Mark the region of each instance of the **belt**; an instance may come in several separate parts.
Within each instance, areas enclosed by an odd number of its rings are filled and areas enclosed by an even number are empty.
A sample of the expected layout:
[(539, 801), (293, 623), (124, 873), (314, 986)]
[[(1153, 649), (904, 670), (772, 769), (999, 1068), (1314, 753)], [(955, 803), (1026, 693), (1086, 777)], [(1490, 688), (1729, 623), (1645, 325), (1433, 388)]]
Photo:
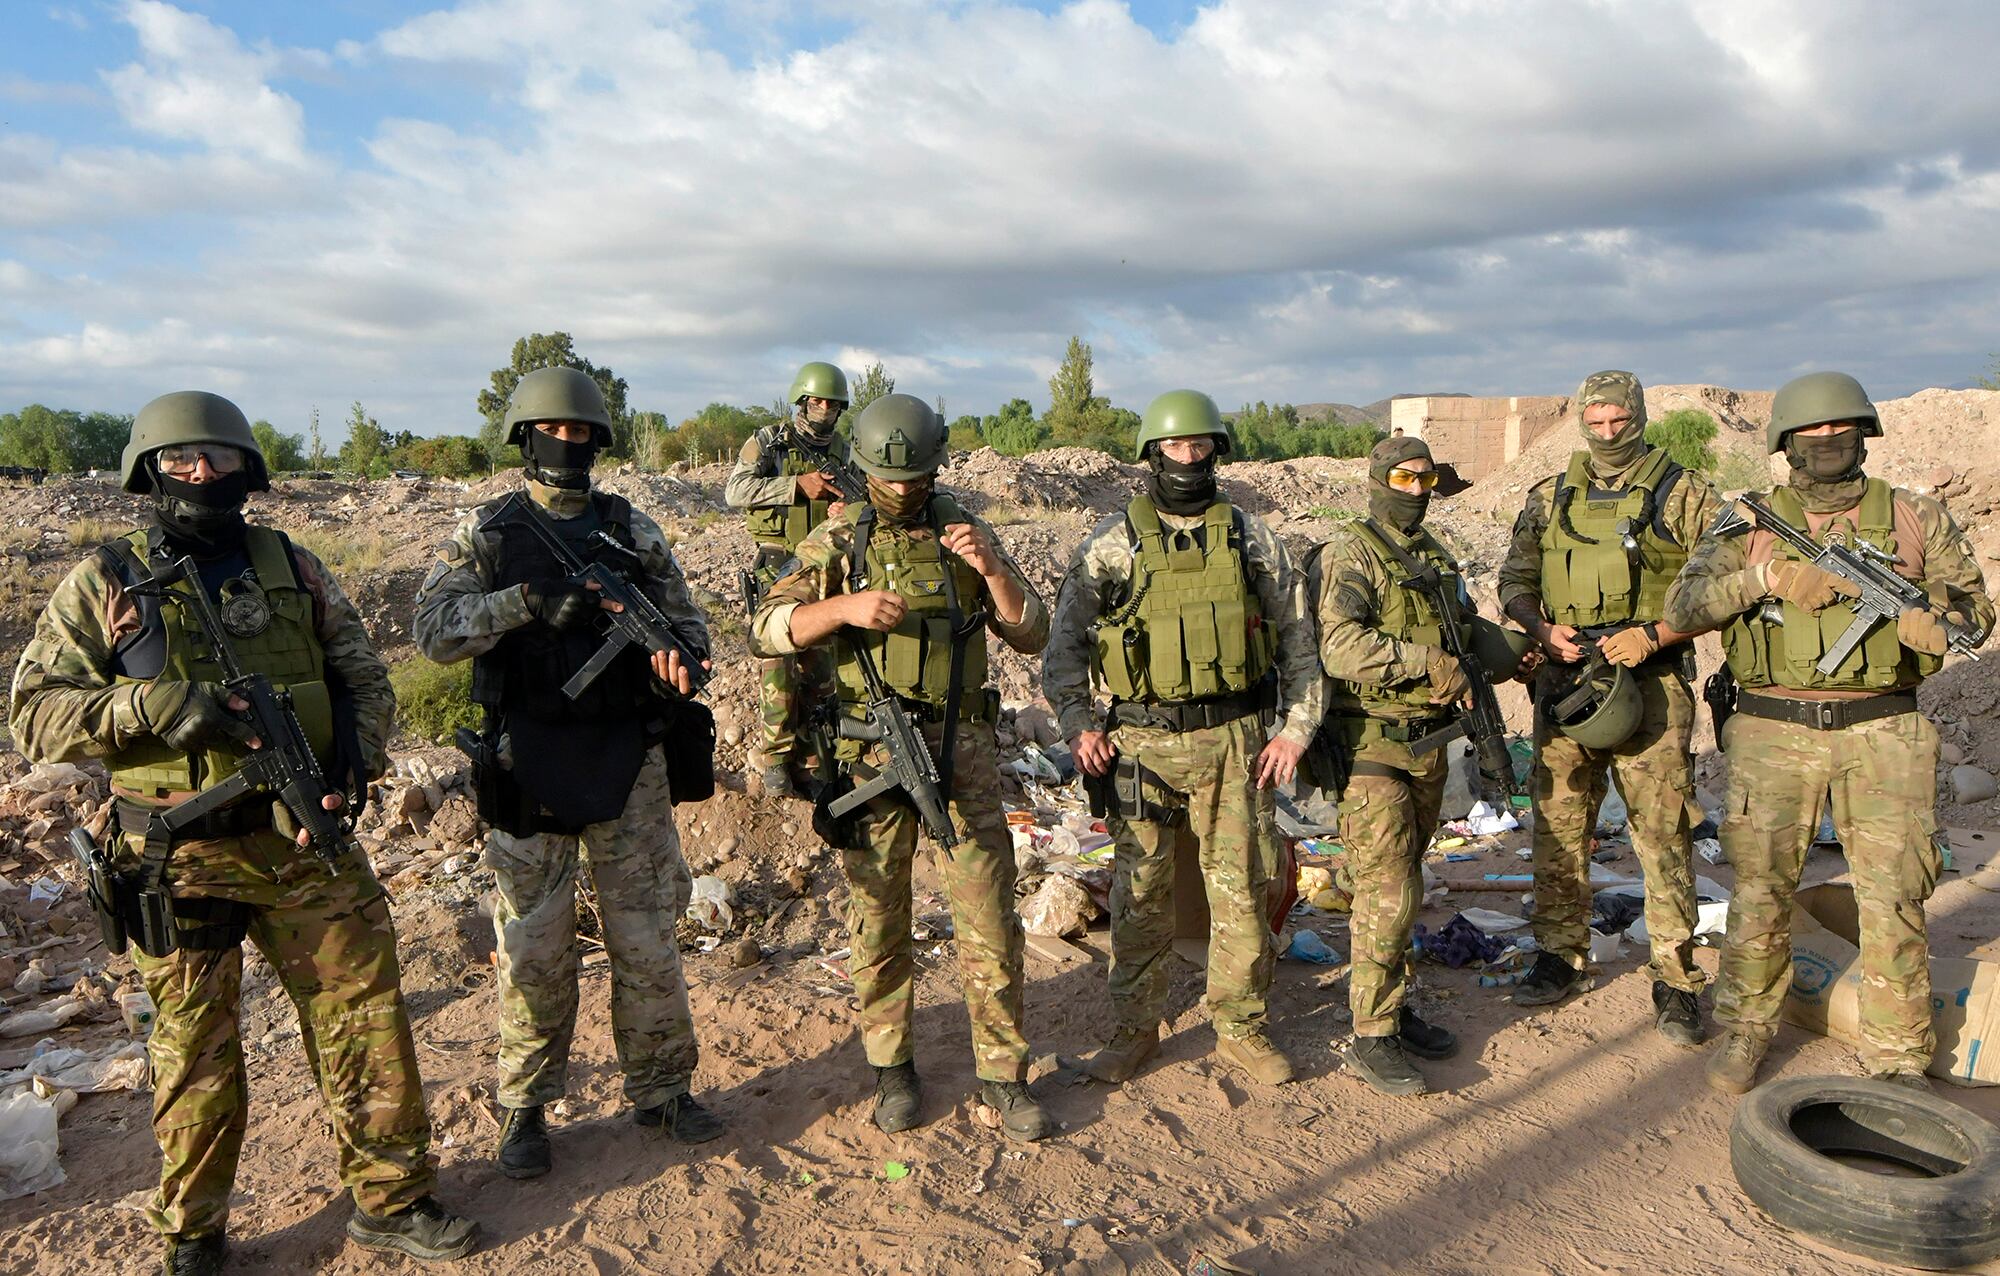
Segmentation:
[(1452, 724), (1456, 719), (1448, 714), (1434, 717), (1401, 721), (1392, 721), (1377, 719), (1372, 723), (1384, 739), (1399, 743), (1408, 743)]
[(1183, 733), (1221, 725), (1275, 708), (1276, 702), (1276, 683), (1267, 680), (1243, 691), (1199, 700), (1163, 703), (1115, 701), (1110, 712), (1115, 725), (1157, 727)]
[(1917, 711), (1917, 699), (1913, 690), (1849, 700), (1807, 700), (1742, 691), (1739, 696), (1735, 711), (1748, 716), (1792, 723), (1819, 730), (1836, 730), (1868, 721)]
[[(210, 840), (244, 836), (271, 828), (271, 809), (267, 802), (247, 802), (216, 811), (182, 828), (177, 835), (177, 841)], [(144, 836), (152, 819), (171, 808), (150, 806), (120, 798), (114, 805), (117, 822), (121, 832)]]
[[(971, 691), (962, 699), (959, 709), (959, 722), (991, 722), (997, 720), (998, 694), (993, 688)], [(897, 700), (907, 715), (914, 721), (929, 724), (941, 724), (944, 719), (944, 707), (898, 695)], [(866, 707), (864, 703), (848, 702), (843, 706), (847, 717), (859, 720), (866, 718)]]

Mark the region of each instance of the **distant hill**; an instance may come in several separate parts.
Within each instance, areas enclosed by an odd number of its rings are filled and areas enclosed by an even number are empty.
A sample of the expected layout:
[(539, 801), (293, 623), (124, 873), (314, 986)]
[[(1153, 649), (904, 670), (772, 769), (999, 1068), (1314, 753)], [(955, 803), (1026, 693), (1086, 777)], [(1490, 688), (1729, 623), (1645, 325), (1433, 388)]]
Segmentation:
[[(1351, 423), (1368, 422), (1386, 430), (1389, 422), (1391, 403), (1397, 399), (1420, 397), (1440, 398), (1445, 397), (1470, 397), (1462, 392), (1423, 394), (1397, 394), (1364, 406), (1338, 402), (1299, 403), (1294, 405), (1301, 419), (1332, 417), (1340, 421)], [(1225, 412), (1225, 417), (1234, 418), (1237, 412)]]

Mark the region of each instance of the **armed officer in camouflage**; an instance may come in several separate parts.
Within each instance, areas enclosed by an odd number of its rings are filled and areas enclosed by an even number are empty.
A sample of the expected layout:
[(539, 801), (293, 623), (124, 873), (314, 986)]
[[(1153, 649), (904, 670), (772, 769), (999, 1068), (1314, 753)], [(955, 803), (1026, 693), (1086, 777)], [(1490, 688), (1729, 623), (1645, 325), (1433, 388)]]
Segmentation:
[[(836, 364), (814, 361), (800, 366), (788, 396), (796, 415), (789, 421), (761, 429), (745, 442), (723, 492), (728, 506), (743, 510), (758, 552), (745, 589), (752, 612), (808, 532), (844, 511), (841, 492), (822, 469), (837, 458), (836, 426), (850, 399), (846, 376)], [(799, 729), (833, 693), (833, 663), (828, 649), (814, 646), (783, 657), (762, 658), (759, 697), (760, 735), (748, 758), (749, 768), (769, 795), (791, 796), (798, 792), (791, 767), (801, 747)], [(799, 757), (799, 763), (824, 761)]]
[[(1574, 453), (1566, 470), (1531, 487), (1498, 578), (1502, 610), (1542, 644), (1551, 662), (1541, 670), (1536, 698), (1533, 851), (1535, 884), (1534, 929), (1540, 955), (1513, 999), (1523, 1005), (1548, 1004), (1593, 986), (1586, 971), (1593, 890), (1589, 882), (1591, 836), (1610, 775), (1627, 805), (1632, 844), (1643, 868), (1657, 1030), (1673, 1043), (1692, 1047), (1703, 1039), (1699, 995), (1705, 979), (1692, 957), (1697, 912), (1692, 869), (1692, 634), (1663, 621), (1664, 594), (1719, 505), (1713, 487), (1646, 442), (1643, 387), (1629, 371), (1593, 373), (1581, 384), (1572, 406), (1587, 449)], [(1602, 702), (1594, 712), (1563, 725), (1554, 721), (1550, 704), (1569, 689), (1591, 644), (1609, 665)]]
[[(237, 715), (248, 705), (221, 687), (222, 669), (184, 607), (149, 593), (157, 569), (184, 555), (196, 561), (200, 578), (164, 587), (178, 593), (201, 587), (219, 607), (241, 665), (285, 692), (332, 788), (358, 793), (385, 768), (395, 705), (386, 670), (353, 607), (318, 557), (241, 514), (248, 493), (270, 488), (265, 463), (242, 411), (221, 396), (186, 390), (152, 400), (137, 415), (123, 459), (124, 489), (153, 496), (154, 521), (100, 547), (57, 586), (17, 667), (9, 715), (14, 742), (31, 762), (102, 760), (112, 776), (119, 871), (136, 873), (149, 829), (166, 808), (232, 776), (249, 751), (264, 746)], [(222, 1271), (230, 1196), (248, 1116), (247, 1077), (237, 1017), (245, 936), (258, 947), (298, 1008), (300, 1027), (356, 1209), (346, 1228), (358, 1244), (433, 1260), (468, 1253), (478, 1229), (437, 1204), (428, 1125), (386, 896), (358, 849), (346, 847), (330, 865), (308, 849), (289, 812), (266, 797), (220, 808), (166, 843), (174, 949), (156, 957), (133, 945), (130, 955), (159, 1011), (148, 1046), (162, 1181), (144, 1214), (165, 1239), (168, 1276)]]
[(1866, 439), (1883, 433), (1878, 414), (1859, 383), (1844, 374), (1821, 371), (1790, 381), (1776, 393), (1766, 441), (1790, 463), (1790, 480), (1763, 501), (1779, 517), (1823, 544), (1867, 545), (1894, 556), (1893, 571), (1920, 585), (1931, 601), (1878, 626), (1829, 674), (1818, 669), (1823, 658), (1855, 619), (1853, 584), (1813, 564), (1767, 530), (1741, 528), (1705, 536), (1666, 598), (1668, 623), (1691, 630), (1723, 626), (1728, 668), (1743, 689), (1721, 735), (1731, 782), (1719, 838), (1736, 875), (1718, 983), (1716, 1018), (1727, 1030), (1707, 1066), (1708, 1082), (1735, 1095), (1751, 1089), (1792, 981), (1791, 926), (1794, 893), (1829, 789), (1859, 908), (1861, 1059), (1871, 1073), (1921, 1090), (1934, 1047), (1924, 904), (1942, 871), (1935, 812), (1936, 729), (1917, 709), (1915, 688), (1940, 667), (1947, 645), (1941, 616), (1985, 638), (1996, 616), (1970, 546), (1942, 503), (1865, 475)]
[[(1232, 435), (1210, 396), (1177, 389), (1158, 396), (1143, 413), (1135, 453), (1151, 469), (1144, 492), (1095, 527), (1072, 557), (1058, 600), (1042, 685), (1082, 771), (1109, 787), (1119, 809), (1106, 817), (1116, 842), (1109, 991), (1116, 1021), (1109, 1041), (1086, 1064), (1093, 1076), (1114, 1083), (1128, 1080), (1156, 1051), (1167, 996), (1176, 850), (1185, 838), (1196, 845), (1211, 914), (1207, 998), (1221, 1057), (1266, 1085), (1291, 1081), (1294, 1069), (1266, 1033), (1266, 1001), (1273, 965), (1266, 900), (1277, 859), (1271, 784), (1289, 781), (1320, 720), (1322, 694), (1314, 628), (1301, 583), (1282, 543), (1262, 521), (1239, 511), (1217, 491), (1215, 468)], [(1112, 697), (1108, 716), (1095, 711), (1092, 682)], [(1273, 736), (1266, 725), (1274, 711), (1283, 724)]]
[(526, 463), (525, 490), (479, 507), (462, 520), (419, 589), (413, 631), (425, 656), (442, 663), (474, 659), (473, 696), (486, 715), (475, 763), (481, 814), (490, 826), (485, 857), (497, 878), (495, 919), (500, 994), (499, 1101), (506, 1112), (497, 1156), (504, 1175), (531, 1179), (552, 1166), (544, 1107), (564, 1095), (578, 1000), (576, 889), (580, 860), (587, 861), (610, 965), (613, 1040), (635, 1121), (689, 1145), (718, 1137), (725, 1127), (689, 1093), (698, 1052), (674, 930), (691, 893), (691, 876), (680, 851), (662, 743), (672, 737), (691, 679), (676, 650), (648, 657), (637, 645), (627, 648), (574, 700), (561, 689), (600, 647), (599, 617), (611, 604), (571, 582), (551, 551), (500, 507), (527, 498), (553, 517), (564, 539), (585, 562), (603, 556), (599, 531), (639, 557), (641, 574), (632, 581), (708, 650), (706, 623), (660, 528), (621, 497), (590, 489), (591, 463), (613, 436), (601, 391), (591, 377), (574, 368), (548, 368), (524, 375), (510, 397), (505, 425)]
[[(1379, 443), (1369, 455), (1369, 516), (1337, 528), (1308, 574), (1318, 580), (1319, 654), (1330, 681), (1322, 732), (1340, 733), (1333, 746), (1352, 759), (1340, 805), (1340, 831), (1354, 881), (1350, 999), (1355, 1035), (1346, 1060), (1369, 1085), (1389, 1095), (1423, 1094), (1428, 1084), (1407, 1055), (1443, 1060), (1457, 1051), (1455, 1035), (1420, 1018), (1407, 1002), (1410, 942), (1422, 894), (1420, 860), (1437, 825), (1447, 770), (1445, 748), (1414, 752), (1410, 743), (1452, 724), (1451, 706), (1468, 693), (1467, 679), (1457, 660), (1443, 647), (1443, 620), (1430, 598), (1410, 582), (1418, 570), (1434, 567), (1472, 610), (1458, 563), (1422, 523), (1439, 476), (1426, 442), (1397, 436)], [(1496, 625), (1474, 617), (1466, 639), (1494, 680), (1517, 678), (1538, 663), (1524, 634), (1507, 639)]]
[[(868, 499), (816, 528), (797, 547), (794, 568), (774, 585), (753, 620), (750, 641), (754, 652), (770, 658), (835, 641), (842, 735), (838, 758), (851, 781), (866, 782), (887, 765), (884, 747), (854, 738), (870, 697), (854, 644), (864, 643), (888, 688), (916, 723), (939, 766), (955, 826), (965, 840), (941, 857), (983, 1101), (1000, 1112), (1005, 1135), (1021, 1142), (1045, 1138), (1056, 1127), (1024, 1083), (1029, 1053), (1022, 1031), (1023, 933), (1014, 906), (1015, 863), (1001, 798), (996, 740), (997, 692), (987, 687), (986, 629), (1027, 655), (1040, 651), (1049, 636), (1047, 610), (986, 524), (935, 485), (934, 474), (946, 457), (946, 425), (926, 403), (904, 393), (871, 402), (853, 424), (853, 457), (867, 475)], [(884, 1131), (899, 1132), (920, 1123), (921, 1096), (912, 1053), (913, 971), (911, 868), (919, 832), (918, 814), (899, 792), (873, 798), (852, 830), (830, 827), (824, 794), (817, 823), (840, 846), (850, 891), (851, 966), (866, 1057), (877, 1073), (874, 1120)]]

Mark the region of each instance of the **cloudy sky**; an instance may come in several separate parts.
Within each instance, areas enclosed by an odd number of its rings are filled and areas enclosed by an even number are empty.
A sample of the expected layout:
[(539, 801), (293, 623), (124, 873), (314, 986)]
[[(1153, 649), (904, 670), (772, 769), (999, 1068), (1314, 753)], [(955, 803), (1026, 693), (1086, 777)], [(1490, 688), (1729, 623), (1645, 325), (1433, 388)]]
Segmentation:
[(1629, 366), (1647, 379), (1767, 387), (1817, 366), (1853, 370), (1880, 397), (1969, 382), (2000, 343), (2000, 7), (1982, 0), (1892, 6), (1863, 0), (1218, 0), (1214, 3), (922, 3), (917, 0), (466, 0), (442, 7), (363, 0), (296, 5), (236, 0), (11, 0), (0, 50), (0, 410), (30, 401), (127, 411), (168, 388), (213, 387), (290, 430), (317, 404), (332, 425), (358, 397), (388, 426), (432, 433), (476, 427), (475, 394), (518, 334), (560, 328), (631, 381), (633, 405), (682, 417), (709, 401), (770, 402), (803, 358), (885, 363), (901, 388), (979, 413), (1018, 393), (1045, 404), (1047, 377), (1072, 332), (1094, 344), (1100, 391), (1131, 407), (1176, 384), (1209, 389), (1219, 400), (1367, 401), (1395, 392), (1556, 393), (1598, 366)]

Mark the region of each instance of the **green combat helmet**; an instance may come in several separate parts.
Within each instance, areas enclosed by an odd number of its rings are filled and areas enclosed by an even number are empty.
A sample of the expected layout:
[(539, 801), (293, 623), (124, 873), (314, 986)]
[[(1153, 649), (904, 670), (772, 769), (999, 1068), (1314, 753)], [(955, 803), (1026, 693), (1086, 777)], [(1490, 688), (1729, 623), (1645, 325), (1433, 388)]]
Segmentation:
[(795, 376), (786, 401), (795, 407), (804, 397), (810, 396), (834, 401), (845, 405), (851, 401), (845, 373), (836, 365), (821, 361), (811, 361), (802, 365)]
[(1767, 432), (1768, 450), (1773, 453), (1782, 451), (1784, 435), (1793, 430), (1834, 421), (1858, 420), (1863, 437), (1880, 437), (1883, 433), (1877, 411), (1859, 382), (1849, 375), (1836, 372), (1817, 372), (1798, 377), (1788, 382), (1777, 391)]
[(243, 412), (232, 401), (207, 391), (182, 391), (165, 394), (147, 403), (138, 413), (122, 457), (123, 489), (140, 494), (153, 490), (152, 477), (142, 462), (146, 456), (163, 447), (176, 444), (215, 443), (236, 447), (246, 454), (245, 471), (248, 491), (270, 490), (266, 462)]
[(1135, 459), (1143, 460), (1149, 443), (1167, 439), (1217, 435), (1217, 455), (1227, 454), (1233, 447), (1233, 434), (1212, 397), (1198, 391), (1182, 389), (1165, 392), (1154, 399), (1145, 410), (1135, 441)]
[(521, 378), (509, 398), (505, 422), (508, 443), (517, 446), (523, 444), (528, 426), (536, 422), (555, 421), (574, 421), (588, 423), (593, 427), (593, 440), (600, 448), (611, 446), (614, 440), (611, 422), (601, 388), (588, 374), (572, 367), (550, 367), (531, 371)]
[[(1624, 743), (1638, 729), (1644, 708), (1641, 694), (1629, 670), (1623, 666), (1605, 665), (1593, 668), (1586, 666), (1575, 680), (1559, 680), (1547, 701), (1549, 716), (1558, 729), (1584, 747), (1594, 749), (1613, 749)], [(1556, 705), (1587, 686), (1591, 693), (1584, 704), (1565, 715), (1558, 712)]]
[(851, 458), (867, 475), (886, 480), (907, 481), (925, 478), (937, 470), (946, 459), (946, 428), (941, 416), (920, 398), (895, 392), (876, 399), (860, 412), (852, 427)]
[(1491, 681), (1504, 682), (1514, 678), (1520, 662), (1532, 644), (1532, 638), (1520, 630), (1505, 628), (1483, 617), (1474, 616), (1471, 620), (1471, 647), (1474, 656)]

